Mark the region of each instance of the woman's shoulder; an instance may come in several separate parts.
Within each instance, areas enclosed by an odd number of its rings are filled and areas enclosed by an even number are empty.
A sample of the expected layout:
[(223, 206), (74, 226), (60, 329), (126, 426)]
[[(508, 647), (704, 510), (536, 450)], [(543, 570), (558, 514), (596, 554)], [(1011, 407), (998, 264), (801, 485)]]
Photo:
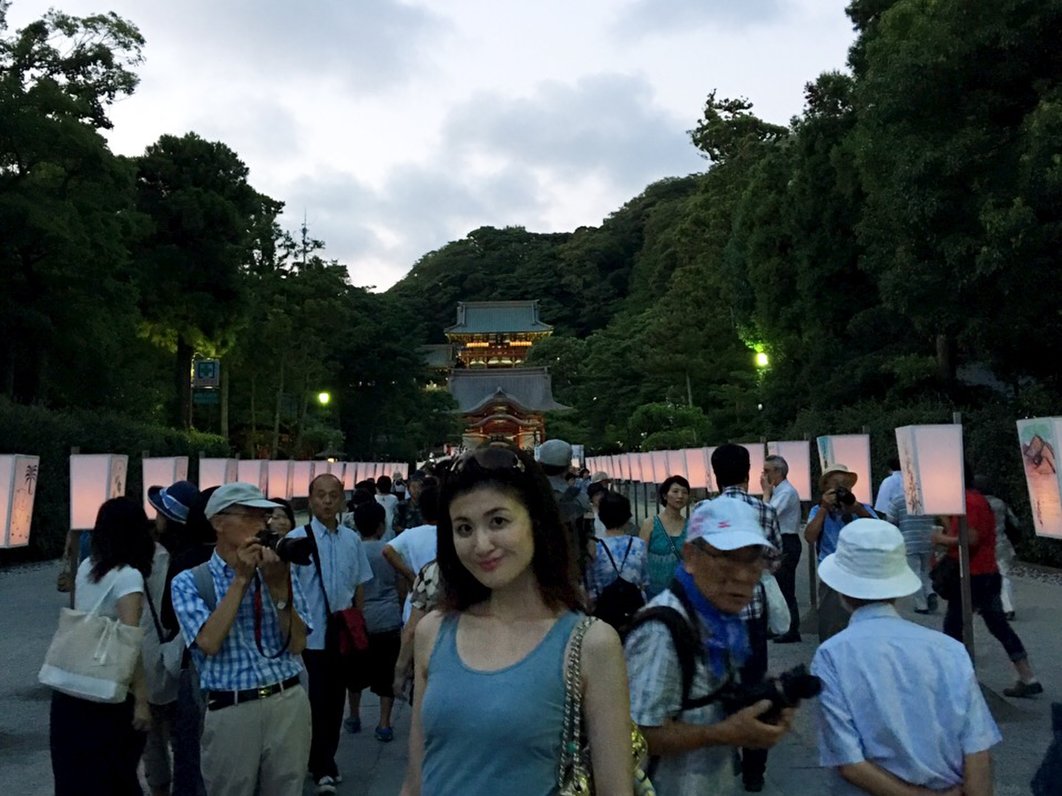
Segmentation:
[(602, 620), (595, 620), (589, 626), (584, 637), (583, 646), (584, 654), (590, 659), (611, 655), (622, 655), (622, 644), (616, 630), (608, 623)]

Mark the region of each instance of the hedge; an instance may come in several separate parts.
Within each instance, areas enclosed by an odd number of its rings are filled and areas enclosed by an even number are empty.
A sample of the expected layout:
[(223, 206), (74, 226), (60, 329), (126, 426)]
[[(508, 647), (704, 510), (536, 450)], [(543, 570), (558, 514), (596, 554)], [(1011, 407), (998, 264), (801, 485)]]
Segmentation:
[(126, 493), (134, 497), (142, 494), (141, 455), (146, 450), (153, 456), (189, 456), (189, 477), (195, 480), (199, 453), (204, 452), (211, 456), (231, 456), (229, 444), (220, 436), (192, 431), (186, 432), (129, 419), (117, 413), (82, 410), (57, 411), (38, 406), (18, 405), (0, 397), (0, 454), (14, 453), (40, 456), (40, 463), (28, 549), (0, 550), (0, 563), (54, 557), (61, 554), (69, 523), (69, 455), (72, 447), (79, 447), (81, 453), (112, 453), (129, 455)]

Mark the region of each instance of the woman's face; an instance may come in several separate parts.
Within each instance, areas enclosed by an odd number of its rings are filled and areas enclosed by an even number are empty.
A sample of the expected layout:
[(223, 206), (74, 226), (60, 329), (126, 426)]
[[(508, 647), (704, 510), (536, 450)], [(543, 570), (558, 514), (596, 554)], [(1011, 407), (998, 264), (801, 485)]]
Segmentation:
[(269, 527), (272, 532), (280, 535), (284, 535), (291, 531), (293, 527), (284, 510), (280, 508), (276, 508), (272, 512), (269, 518)]
[(687, 505), (689, 497), (689, 493), (688, 489), (677, 483), (673, 483), (665, 495), (665, 502), (668, 507), (681, 510)]
[(480, 583), (493, 590), (504, 587), (529, 573), (534, 552), (533, 525), (526, 506), (511, 493), (489, 485), (461, 494), (454, 498), (449, 507), (455, 548), (459, 560)]

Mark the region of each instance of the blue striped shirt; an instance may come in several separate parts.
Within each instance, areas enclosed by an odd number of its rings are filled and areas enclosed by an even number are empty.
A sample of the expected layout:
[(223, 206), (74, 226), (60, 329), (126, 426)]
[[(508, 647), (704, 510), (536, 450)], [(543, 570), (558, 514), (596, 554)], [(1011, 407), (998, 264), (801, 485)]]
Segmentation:
[[(208, 656), (194, 643), (197, 635), (211, 614), (206, 602), (198, 593), (192, 571), (185, 570), (174, 577), (171, 587), (173, 606), (183, 635), (198, 670), (202, 689), (222, 691), (251, 689), (274, 684), (298, 675), (303, 667), (300, 656), (286, 651), (275, 659), (261, 656), (255, 640), (254, 599), (255, 587), (254, 582), (247, 588), (230, 631), (216, 654)], [(286, 636), (281, 627), (268, 589), (263, 580), (261, 588), (262, 599), (261, 644), (267, 654), (275, 654), (283, 646)], [(219, 604), (232, 584), (236, 573), (215, 551), (208, 562)], [(293, 596), (292, 603), (294, 610), (310, 629), (310, 615), (307, 602), (298, 578), (291, 579)]]

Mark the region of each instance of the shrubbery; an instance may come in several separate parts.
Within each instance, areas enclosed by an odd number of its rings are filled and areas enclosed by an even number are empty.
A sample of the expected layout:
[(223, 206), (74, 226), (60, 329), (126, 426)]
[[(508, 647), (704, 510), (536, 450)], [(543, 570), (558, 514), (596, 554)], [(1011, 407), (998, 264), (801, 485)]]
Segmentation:
[(127, 494), (138, 497), (142, 492), (141, 457), (145, 449), (153, 456), (189, 456), (190, 478), (195, 479), (199, 453), (204, 452), (211, 456), (227, 456), (230, 452), (227, 443), (219, 436), (194, 432), (185, 432), (132, 420), (116, 413), (104, 413), (85, 410), (54, 411), (36, 406), (21, 406), (0, 398), (0, 453), (17, 453), (40, 456), (40, 464), (29, 549), (24, 551), (0, 551), (0, 561), (56, 556), (61, 553), (69, 522), (69, 473), (68, 458), (72, 447), (79, 447), (81, 453), (113, 453), (129, 455)]

